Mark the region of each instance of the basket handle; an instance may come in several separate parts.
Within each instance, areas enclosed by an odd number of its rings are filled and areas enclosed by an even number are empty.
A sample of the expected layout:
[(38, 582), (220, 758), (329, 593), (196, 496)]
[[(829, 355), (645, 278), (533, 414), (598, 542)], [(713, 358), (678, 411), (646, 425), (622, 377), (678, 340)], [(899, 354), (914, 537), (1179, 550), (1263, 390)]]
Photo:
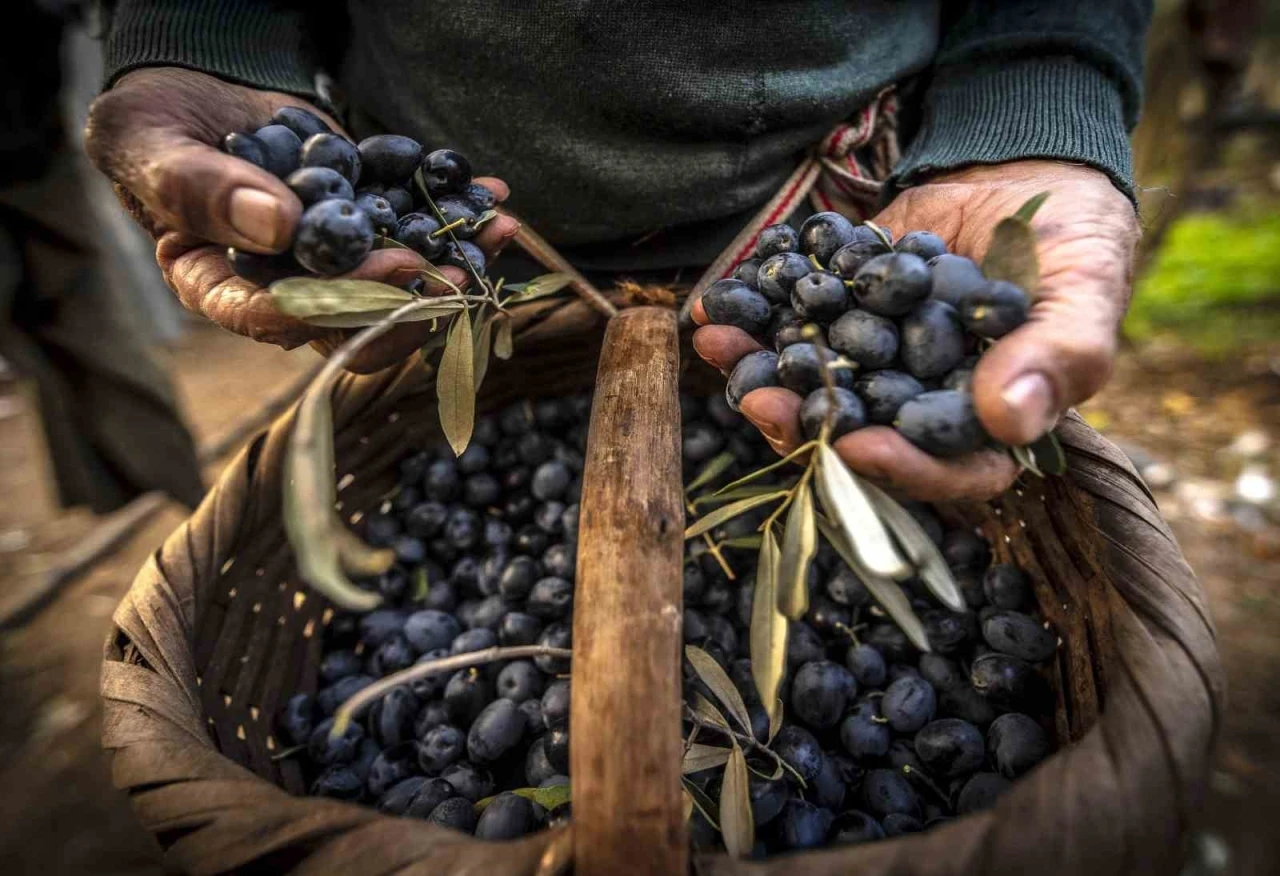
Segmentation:
[(574, 872), (579, 876), (627, 874), (678, 874), (687, 872), (687, 850), (681, 797), (681, 679), (683, 538), (677, 316), (671, 309), (639, 307), (624, 310), (609, 322), (598, 367), (583, 480), (573, 630), (573, 689), (570, 730), (573, 801)]

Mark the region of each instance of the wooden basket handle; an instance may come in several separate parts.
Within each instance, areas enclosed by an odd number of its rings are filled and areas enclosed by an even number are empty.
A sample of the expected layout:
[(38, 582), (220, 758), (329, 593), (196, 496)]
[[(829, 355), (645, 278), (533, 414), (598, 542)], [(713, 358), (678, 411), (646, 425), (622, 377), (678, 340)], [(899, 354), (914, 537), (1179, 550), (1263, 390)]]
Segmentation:
[(682, 814), (681, 779), (681, 680), (683, 532), (677, 314), (654, 306), (626, 309), (610, 320), (599, 362), (583, 479), (573, 631), (573, 687), (570, 734), (573, 783), (574, 871), (579, 876), (627, 874), (681, 874), (687, 871), (687, 845)]

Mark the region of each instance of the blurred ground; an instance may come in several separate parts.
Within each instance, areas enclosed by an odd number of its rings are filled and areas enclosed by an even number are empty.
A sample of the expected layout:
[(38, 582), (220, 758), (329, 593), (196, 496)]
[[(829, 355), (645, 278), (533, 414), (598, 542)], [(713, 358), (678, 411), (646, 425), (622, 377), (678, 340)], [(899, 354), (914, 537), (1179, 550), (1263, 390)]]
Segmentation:
[[(1280, 533), (1274, 523), (1247, 512), (1231, 491), (1244, 461), (1230, 448), (1243, 435), (1269, 435), (1272, 445), (1264, 453), (1275, 472), (1280, 422), (1280, 354), (1207, 359), (1176, 344), (1153, 343), (1124, 353), (1109, 389), (1083, 409), (1086, 416), (1129, 450), (1163, 487), (1157, 494), (1188, 556), (1209, 590), (1230, 686), (1231, 703), (1211, 787), (1198, 824), (1226, 840), (1234, 856), (1230, 874), (1270, 874), (1280, 857), (1280, 840), (1270, 827), (1280, 802), (1280, 742), (1274, 730), (1280, 723), (1280, 598)], [(0, 788), (0, 873), (161, 873), (149, 840), (133, 823), (125, 800), (113, 791), (99, 747), (98, 666), (111, 611), (147, 556), (184, 516), (180, 508), (168, 507), (119, 551), (77, 582), (27, 628), (0, 641)], [(193, 430), (201, 444), (222, 434), (253, 408), (256, 399), (293, 381), (315, 361), (309, 352), (286, 353), (200, 326), (171, 355)], [(22, 501), (0, 504), (0, 578), (11, 583), (46, 566), (88, 530), (88, 515), (56, 513), (48, 503)], [(31, 415), (11, 384), (0, 392), (1, 495), (38, 496), (39, 455), (31, 436)]]

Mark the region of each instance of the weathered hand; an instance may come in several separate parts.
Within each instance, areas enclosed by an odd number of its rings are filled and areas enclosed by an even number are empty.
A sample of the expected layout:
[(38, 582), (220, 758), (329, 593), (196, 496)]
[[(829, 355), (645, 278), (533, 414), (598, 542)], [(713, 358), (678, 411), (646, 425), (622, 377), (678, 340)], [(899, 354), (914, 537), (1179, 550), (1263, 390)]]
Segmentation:
[[(288, 348), (309, 342), (326, 354), (347, 335), (343, 330), (319, 328), (277, 312), (264, 289), (233, 274), (225, 256), (227, 246), (261, 253), (281, 252), (288, 246), (303, 207), (285, 183), (254, 165), (222, 153), (216, 146), (228, 132), (253, 130), (267, 122), (278, 107), (292, 104), (316, 113), (340, 133), (341, 128), (321, 111), (294, 96), (238, 86), (198, 72), (175, 68), (148, 68), (131, 72), (93, 103), (86, 133), (86, 148), (92, 160), (114, 183), (125, 206), (157, 240), (156, 257), (165, 279), (185, 306), (233, 332)], [(430, 322), (400, 325), (356, 356), (350, 367), (361, 372), (376, 371), (395, 363), (426, 342)], [(399, 248), (373, 251), (349, 276), (405, 286), (426, 264), (418, 254)], [(516, 234), (518, 223), (505, 215), (490, 222), (474, 242), (491, 257)], [(497, 179), (480, 179), (501, 201), (509, 194), (506, 185)], [(463, 271), (446, 267), (442, 272), (461, 287), (468, 279)]]
[[(1135, 209), (1101, 172), (1081, 166), (1048, 161), (1024, 161), (978, 167), (941, 175), (920, 186), (904, 190), (875, 220), (898, 234), (919, 228), (940, 234), (952, 251), (982, 261), (995, 225), (1040, 191), (1052, 193), (1031, 222), (1037, 234), (1041, 279), (1028, 322), (1004, 338), (982, 357), (971, 384), (979, 417), (993, 438), (1010, 445), (1030, 443), (1052, 427), (1063, 411), (1095, 394), (1110, 375), (1118, 328), (1128, 303), (1133, 250), (1139, 233)], [(852, 470), (923, 500), (986, 499), (1007, 489), (1018, 473), (1008, 454), (986, 451), (947, 461), (927, 455), (888, 427), (868, 427), (840, 438), (834, 446)], [(741, 409), (780, 453), (801, 444), (798, 417), (800, 396), (781, 388), (763, 388), (746, 395)], [(738, 328), (709, 325), (699, 302), (692, 314), (701, 327), (694, 336), (694, 346), (704, 359), (727, 373), (742, 356), (761, 347)]]

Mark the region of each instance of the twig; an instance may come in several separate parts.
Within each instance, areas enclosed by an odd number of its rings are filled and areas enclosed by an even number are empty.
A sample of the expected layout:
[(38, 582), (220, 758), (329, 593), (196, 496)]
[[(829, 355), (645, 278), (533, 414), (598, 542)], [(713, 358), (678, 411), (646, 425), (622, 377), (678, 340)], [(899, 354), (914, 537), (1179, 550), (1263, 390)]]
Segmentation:
[(352, 718), (359, 716), (364, 708), (396, 688), (433, 675), (486, 664), (500, 660), (545, 657), (571, 659), (572, 653), (570, 649), (533, 645), (521, 646), (495, 647), (419, 663), (385, 677), (362, 689), (347, 700), (335, 711), (332, 737), (341, 736)]
[(765, 754), (772, 759), (775, 764), (793, 774), (804, 788), (806, 784), (801, 776), (777, 754), (765, 745), (761, 744), (751, 735), (739, 732), (726, 725), (722, 725), (702, 718), (685, 703), (684, 708), (684, 717), (697, 727), (729, 735), (736, 739), (742, 747), (751, 749)]

